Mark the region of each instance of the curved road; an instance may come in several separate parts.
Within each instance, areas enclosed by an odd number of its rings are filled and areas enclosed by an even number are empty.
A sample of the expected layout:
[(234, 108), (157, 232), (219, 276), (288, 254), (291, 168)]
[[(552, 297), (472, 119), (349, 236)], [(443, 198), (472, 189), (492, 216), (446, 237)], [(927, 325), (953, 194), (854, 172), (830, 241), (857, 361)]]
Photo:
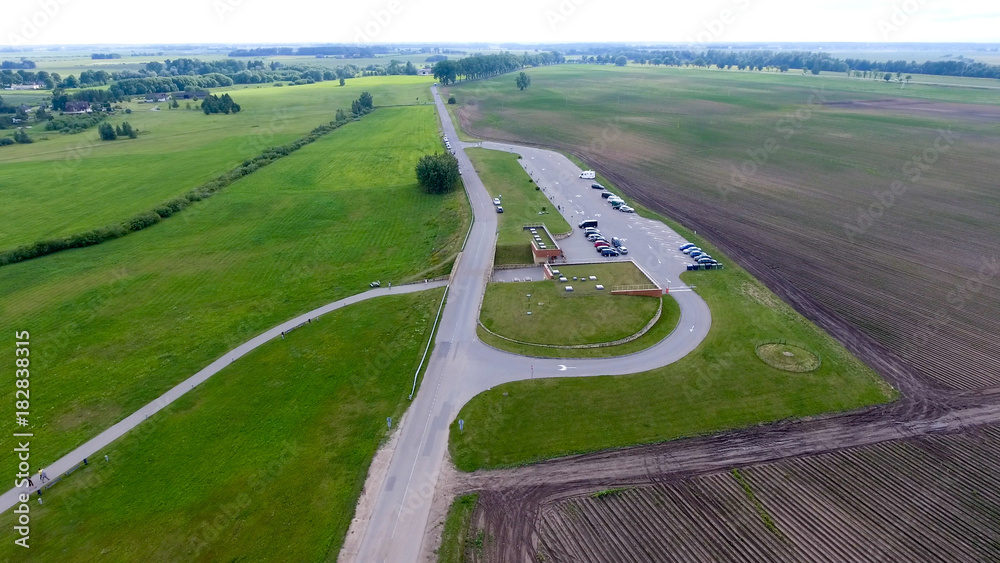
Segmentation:
[[(407, 412), (382, 488), (377, 494), (370, 519), (357, 523), (361, 541), (356, 553), (343, 553), (343, 559), (361, 562), (409, 562), (418, 560), (439, 473), (445, 458), (450, 423), (467, 400), (496, 385), (532, 377), (542, 377), (620, 375), (646, 371), (674, 362), (694, 350), (708, 333), (712, 321), (707, 305), (697, 294), (680, 284), (679, 275), (691, 261), (675, 249), (684, 240), (662, 223), (614, 211), (591, 185), (592, 181), (579, 179), (581, 169), (562, 155), (548, 150), (484, 142), (482, 147), (521, 153), (523, 166), (555, 205), (560, 206), (573, 226), (584, 218), (597, 218), (603, 232), (626, 238), (631, 257), (662, 285), (670, 287), (682, 313), (678, 327), (669, 337), (647, 350), (627, 356), (602, 359), (546, 359), (522, 357), (488, 347), (478, 340), (475, 331), (485, 284), (491, 274), (497, 219), (491, 199), (463, 149), (480, 144), (459, 142), (456, 130), (435, 86), (432, 90), (445, 133), (453, 143), (476, 219), (461, 261), (456, 269), (434, 349), (417, 396)], [(575, 234), (558, 242), (571, 261), (596, 260), (593, 248), (574, 227)]]

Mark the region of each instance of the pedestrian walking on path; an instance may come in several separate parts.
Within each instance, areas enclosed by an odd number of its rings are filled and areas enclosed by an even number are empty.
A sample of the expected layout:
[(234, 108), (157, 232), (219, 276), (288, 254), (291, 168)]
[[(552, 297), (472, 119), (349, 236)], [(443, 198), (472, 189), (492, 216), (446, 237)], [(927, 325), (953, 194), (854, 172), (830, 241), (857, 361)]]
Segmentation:
[(40, 483), (43, 483), (50, 480), (47, 475), (43, 468), (38, 471)]
[(30, 488), (35, 486), (32, 480), (30, 475), (29, 474), (26, 478), (26, 479)]

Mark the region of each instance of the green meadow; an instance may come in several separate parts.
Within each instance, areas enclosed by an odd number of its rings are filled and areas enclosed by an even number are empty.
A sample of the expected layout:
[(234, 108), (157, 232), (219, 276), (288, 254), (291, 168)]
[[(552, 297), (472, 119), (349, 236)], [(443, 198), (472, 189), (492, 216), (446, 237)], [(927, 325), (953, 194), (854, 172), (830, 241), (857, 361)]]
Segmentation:
[[(32, 421), (38, 441), (31, 454), (43, 466), (118, 421), (239, 344), (282, 321), (323, 304), (366, 290), (371, 279), (399, 283), (448, 273), (468, 227), (471, 214), (463, 192), (438, 197), (424, 193), (416, 183), (414, 167), (420, 156), (439, 149), (436, 112), (429, 107), (381, 108), (237, 182), (222, 192), (148, 229), (97, 246), (68, 251), (0, 268), (0, 328), (4, 332), (31, 331), (33, 364), (38, 374), (32, 384)], [(3, 414), (13, 416), (13, 386), (3, 409)]]
[[(410, 294), (385, 296), (343, 308), (290, 333), (286, 339), (271, 341), (228, 367), (93, 457), (91, 463), (45, 492), (43, 506), (31, 501), (30, 556), (9, 540), (0, 547), (0, 560), (65, 561), (69, 559), (116, 561), (319, 561), (335, 559), (345, 536), (374, 453), (386, 434), (386, 416), (398, 420), (406, 408), (414, 374), (431, 331), (443, 289)], [(9, 531), (16, 516), (9, 510), (0, 520)]]
[(343, 88), (333, 81), (297, 86), (250, 85), (224, 89), (244, 108), (236, 115), (204, 115), (195, 101), (189, 111), (184, 100), (177, 109), (168, 109), (168, 103), (150, 104), (138, 103), (142, 96), (122, 105), (132, 110), (131, 115), (120, 111), (108, 119), (114, 125), (126, 120), (141, 131), (138, 138), (101, 141), (95, 128), (73, 135), (44, 131), (40, 126), (32, 129), (33, 144), (0, 147), (0, 202), (0, 249), (8, 249), (39, 240), (64, 236), (121, 221), (179, 195), (231, 169), (269, 147), (281, 145), (304, 136), (315, 127), (333, 121), (337, 109), (348, 109), (363, 90), (371, 92), (377, 107), (429, 102), (429, 77), (394, 76), (349, 79)]

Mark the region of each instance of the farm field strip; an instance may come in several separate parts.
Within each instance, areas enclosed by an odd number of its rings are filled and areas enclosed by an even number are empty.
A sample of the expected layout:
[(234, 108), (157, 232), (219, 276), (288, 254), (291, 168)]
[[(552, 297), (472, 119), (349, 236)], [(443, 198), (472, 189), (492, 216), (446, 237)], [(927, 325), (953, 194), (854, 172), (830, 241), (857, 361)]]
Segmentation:
[(1000, 454), (1000, 426), (977, 427), (957, 434), (930, 436), (745, 467), (738, 471), (760, 506), (756, 507), (731, 472), (719, 472), (620, 489), (608, 494), (597, 492), (564, 497), (554, 494), (539, 506), (534, 542), (515, 549), (503, 547), (490, 554), (506, 561), (521, 548), (526, 555), (541, 554), (548, 561), (660, 561), (664, 559), (695, 562), (724, 561), (811, 561), (930, 560), (952, 561), (989, 560), (995, 556), (1000, 535), (994, 523), (1000, 507), (1000, 476), (988, 469)]

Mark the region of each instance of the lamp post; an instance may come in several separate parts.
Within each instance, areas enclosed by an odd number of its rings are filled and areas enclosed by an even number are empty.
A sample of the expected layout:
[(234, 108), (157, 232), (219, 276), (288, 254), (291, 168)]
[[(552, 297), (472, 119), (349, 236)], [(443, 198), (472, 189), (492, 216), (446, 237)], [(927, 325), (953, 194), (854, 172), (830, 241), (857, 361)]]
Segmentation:
[(526, 311), (530, 310), (530, 302), (531, 294), (527, 294), (526, 297)]

